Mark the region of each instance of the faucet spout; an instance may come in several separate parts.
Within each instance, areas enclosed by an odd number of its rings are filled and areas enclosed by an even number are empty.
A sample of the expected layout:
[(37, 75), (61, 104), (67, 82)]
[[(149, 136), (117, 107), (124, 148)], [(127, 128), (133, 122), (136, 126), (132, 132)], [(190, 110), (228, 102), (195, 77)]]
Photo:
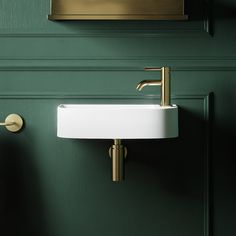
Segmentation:
[(145, 87), (148, 86), (161, 86), (162, 84), (161, 80), (145, 80), (141, 81), (137, 86), (136, 89), (140, 91)]

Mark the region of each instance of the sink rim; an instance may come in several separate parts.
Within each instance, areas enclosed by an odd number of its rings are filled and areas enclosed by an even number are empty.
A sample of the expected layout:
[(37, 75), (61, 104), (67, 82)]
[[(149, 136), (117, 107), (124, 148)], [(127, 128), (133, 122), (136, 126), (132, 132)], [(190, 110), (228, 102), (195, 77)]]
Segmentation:
[(69, 109), (67, 108), (73, 109), (74, 107), (74, 109), (78, 107), (83, 107), (88, 106), (88, 107), (92, 106), (96, 108), (104, 107), (111, 108), (126, 108), (124, 109), (130, 108), (128, 109), (135, 108), (139, 108), (139, 107), (143, 109), (152, 109), (150, 108), (157, 109), (155, 108), (162, 109), (170, 109), (177, 108), (179, 107), (175, 104), (171, 104), (170, 106), (162, 106), (158, 104), (119, 104), (87, 104), (81, 103), (83, 104), (62, 104), (58, 105), (58, 108), (65, 109)]
[[(80, 139), (150, 139), (173, 138), (178, 136), (178, 106), (174, 104), (170, 106), (161, 106), (158, 104), (93, 104), (86, 104), (83, 103), (79, 104), (60, 104), (58, 107), (58, 119), (63, 123), (58, 124), (59, 129), (57, 134), (58, 137)], [(122, 121), (117, 123), (115, 121), (119, 117)], [(65, 130), (63, 131), (65, 125), (71, 131)], [(85, 112), (81, 117), (78, 112)], [(104, 117), (98, 113), (100, 112), (105, 113)], [(95, 122), (87, 123), (95, 118)], [(94, 133), (89, 131), (88, 130), (96, 131)], [(160, 116), (160, 120), (155, 118)], [(103, 126), (103, 130), (98, 130)], [(171, 132), (169, 127), (173, 127)], [(88, 118), (85, 116), (89, 114)], [(106, 117), (108, 113), (108, 119)], [(64, 124), (62, 121), (64, 118)], [(158, 126), (158, 129), (154, 129)], [(80, 124), (81, 121), (83, 125)], [(164, 126), (159, 126), (161, 124)], [(99, 114), (97, 117), (96, 114)]]

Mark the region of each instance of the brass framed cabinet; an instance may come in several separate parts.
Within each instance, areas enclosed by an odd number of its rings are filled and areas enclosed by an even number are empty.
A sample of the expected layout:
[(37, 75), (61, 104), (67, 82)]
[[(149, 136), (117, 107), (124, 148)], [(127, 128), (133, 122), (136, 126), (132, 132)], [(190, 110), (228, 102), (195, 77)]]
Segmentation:
[(49, 19), (54, 20), (142, 20), (184, 20), (188, 18), (184, 13), (184, 0), (155, 0), (157, 1), (149, 0), (94, 0), (55, 0), (51, 0), (51, 15), (49, 15)]

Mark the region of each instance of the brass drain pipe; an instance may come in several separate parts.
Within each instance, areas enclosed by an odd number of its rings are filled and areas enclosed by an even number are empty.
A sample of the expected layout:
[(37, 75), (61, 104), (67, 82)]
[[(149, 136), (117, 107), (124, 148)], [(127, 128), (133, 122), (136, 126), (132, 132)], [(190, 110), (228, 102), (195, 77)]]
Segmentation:
[(114, 142), (114, 144), (110, 147), (109, 152), (109, 154), (112, 160), (112, 181), (114, 182), (118, 182), (124, 180), (124, 159), (126, 158), (127, 154), (127, 148), (122, 145), (120, 139), (115, 139)]

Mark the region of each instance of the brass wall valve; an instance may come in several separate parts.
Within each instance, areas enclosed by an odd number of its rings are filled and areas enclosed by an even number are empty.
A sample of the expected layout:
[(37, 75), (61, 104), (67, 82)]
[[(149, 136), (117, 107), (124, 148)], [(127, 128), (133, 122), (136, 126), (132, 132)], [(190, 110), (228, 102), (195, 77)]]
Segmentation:
[(5, 126), (8, 131), (13, 132), (17, 132), (21, 130), (23, 126), (23, 119), (17, 114), (11, 114), (6, 117), (5, 122), (0, 122), (0, 126)]

